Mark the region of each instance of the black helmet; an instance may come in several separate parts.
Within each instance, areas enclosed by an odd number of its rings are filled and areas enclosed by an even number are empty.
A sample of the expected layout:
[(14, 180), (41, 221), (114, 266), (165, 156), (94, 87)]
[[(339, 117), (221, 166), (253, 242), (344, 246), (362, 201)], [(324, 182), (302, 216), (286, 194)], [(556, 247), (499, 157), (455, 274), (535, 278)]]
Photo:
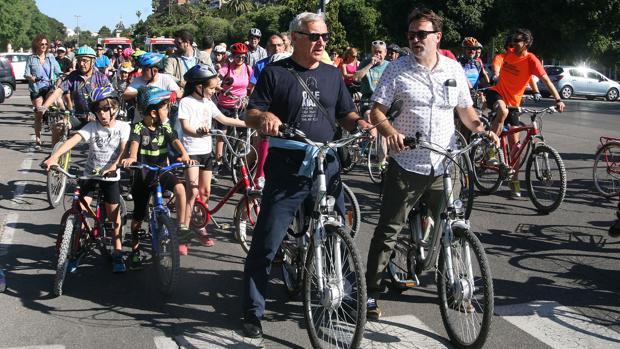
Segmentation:
[(183, 76), (184, 80), (188, 83), (194, 84), (198, 84), (206, 82), (214, 77), (218, 75), (214, 68), (209, 65), (205, 64), (197, 64), (188, 70)]

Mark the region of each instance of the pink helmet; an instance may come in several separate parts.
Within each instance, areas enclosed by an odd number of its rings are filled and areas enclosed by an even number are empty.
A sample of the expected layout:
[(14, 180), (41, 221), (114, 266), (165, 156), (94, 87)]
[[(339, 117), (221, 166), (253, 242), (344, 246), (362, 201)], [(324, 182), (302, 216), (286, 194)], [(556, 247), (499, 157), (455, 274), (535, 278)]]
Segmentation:
[(125, 58), (129, 58), (135, 51), (131, 48), (125, 48), (122, 53), (122, 54), (124, 57)]

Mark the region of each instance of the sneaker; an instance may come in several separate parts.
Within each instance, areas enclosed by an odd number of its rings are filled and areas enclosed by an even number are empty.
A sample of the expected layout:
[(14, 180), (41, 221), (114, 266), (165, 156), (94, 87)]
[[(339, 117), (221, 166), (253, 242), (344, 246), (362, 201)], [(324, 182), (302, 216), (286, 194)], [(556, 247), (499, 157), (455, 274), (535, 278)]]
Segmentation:
[(116, 253), (113, 258), (113, 272), (116, 273), (123, 273), (126, 271), (126, 267), (125, 263), (123, 259), (122, 253)]
[(511, 181), (510, 184), (511, 193), (511, 197), (515, 197), (516, 198), (521, 197), (521, 194), (520, 181)]
[(620, 235), (620, 219), (618, 219), (609, 229), (608, 233), (610, 237), (619, 237)]
[(253, 315), (249, 315), (244, 318), (243, 323), (243, 333), (245, 337), (252, 338), (261, 338), (263, 334), (262, 328), (261, 324), (260, 319)]
[(142, 259), (139, 249), (138, 251), (132, 252), (129, 261), (129, 270), (143, 270)]
[(206, 229), (204, 227), (199, 229), (198, 233), (199, 241), (202, 246), (210, 247), (214, 246), (215, 242), (209, 236)]
[(374, 298), (368, 297), (367, 302), (367, 319), (370, 320), (377, 320), (381, 317), (382, 313), (375, 299)]
[(498, 166), (499, 164), (499, 162), (497, 158), (497, 152), (495, 148), (494, 147), (490, 147), (487, 154), (487, 164), (491, 166)]
[(188, 255), (188, 248), (186, 244), (179, 244), (179, 254), (184, 256)]

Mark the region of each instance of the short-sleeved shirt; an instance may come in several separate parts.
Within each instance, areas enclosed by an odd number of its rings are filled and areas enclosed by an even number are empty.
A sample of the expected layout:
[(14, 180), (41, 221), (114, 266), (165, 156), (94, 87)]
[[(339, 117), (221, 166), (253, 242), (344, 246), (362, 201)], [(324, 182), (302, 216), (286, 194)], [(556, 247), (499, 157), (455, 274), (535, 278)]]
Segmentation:
[[(384, 60), (381, 64), (371, 67), (361, 81), (361, 93), (364, 98), (370, 98), (372, 94), (376, 88), (383, 73), (389, 64), (388, 60)], [(367, 59), (361, 63), (360, 67), (366, 67), (371, 61), (371, 59)]]
[[(98, 121), (92, 121), (77, 131), (80, 135), (89, 146), (88, 155), (84, 169), (84, 176), (90, 177), (94, 172), (102, 172), (109, 168), (119, 158), (122, 144), (126, 143), (129, 138), (130, 132), (130, 125), (125, 122), (116, 120), (114, 127), (108, 128), (103, 127)], [(100, 180), (109, 181), (118, 181), (120, 178), (120, 168), (115, 177), (106, 178)]]
[(265, 58), (267, 58), (268, 54), (266, 50), (262, 47), (259, 44), (254, 51), (250, 47), (247, 55), (246, 60), (246, 64), (247, 64), (251, 67), (259, 61)]
[[(157, 73), (157, 80), (149, 83), (148, 86), (153, 86), (167, 91), (174, 92), (180, 90), (180, 88), (171, 75), (163, 73)], [(134, 92), (138, 92), (139, 89), (147, 85), (145, 81), (143, 76), (138, 76), (127, 86), (126, 91)], [(137, 108), (134, 113), (134, 122), (142, 121), (142, 114)]]
[(524, 92), (533, 74), (541, 79), (546, 73), (539, 59), (533, 54), (528, 51), (525, 55), (519, 56), (510, 51), (505, 54), (500, 71), (500, 78), (498, 84), (490, 89), (497, 92), (508, 106), (519, 106)]
[[(299, 66), (289, 57), (266, 66), (260, 77), (249, 102), (249, 108), (272, 112), (284, 123), (291, 123), (304, 132), (309, 139), (316, 142), (327, 142), (333, 140), (335, 131), (335, 123), (337, 119), (344, 118), (347, 114), (355, 111), (355, 106), (338, 69), (330, 65), (319, 63), (318, 68), (310, 69)], [(324, 115), (304, 90), (295, 77), (286, 67), (294, 69), (306, 83), (309, 88), (327, 111), (328, 115)]]
[[(232, 87), (229, 93), (239, 98), (247, 97), (247, 89), (249, 85), (252, 74), (252, 68), (248, 65), (244, 63), (238, 75), (234, 70), (231, 63), (225, 65), (219, 70), (219, 74), (223, 77), (231, 76), (234, 80), (232, 85), (222, 85), (223, 90)], [(238, 99), (233, 98), (222, 93), (220, 93), (218, 99), (218, 105), (227, 109), (233, 109)]]
[(260, 75), (264, 69), (264, 68), (270, 61), (271, 57), (267, 57), (255, 63), (253, 67), (252, 68), (252, 74), (250, 80), (251, 85), (256, 85), (260, 76)]
[(130, 142), (138, 142), (139, 146), (138, 156), (137, 160), (142, 163), (159, 166), (167, 166), (168, 145), (170, 145), (177, 139), (177, 135), (172, 129), (169, 123), (166, 123), (156, 126), (154, 130), (149, 129), (143, 122), (138, 122), (134, 126), (129, 138)]
[(482, 70), (482, 63), (477, 60), (471, 59), (468, 57), (458, 57), (458, 61), (461, 65), (469, 82), (473, 88), (477, 88), (479, 80)]
[[(184, 119), (188, 121), (189, 127), (195, 129), (202, 128), (211, 129), (213, 118), (221, 113), (213, 101), (207, 98), (199, 100), (190, 95), (182, 98), (179, 104), (178, 116), (179, 122)], [(182, 131), (182, 127), (178, 127), (181, 131), (181, 141), (186, 150), (189, 155), (202, 155), (211, 153), (212, 149), (212, 141), (211, 136), (195, 137), (186, 134)]]
[(69, 93), (74, 104), (76, 116), (83, 118), (89, 114), (89, 109), (90, 95), (96, 88), (110, 85), (110, 82), (105, 75), (94, 69), (91, 77), (87, 79), (76, 70), (67, 76), (67, 77), (62, 83), (60, 87), (64, 93)]
[[(426, 139), (444, 148), (456, 149), (456, 139), (454, 131), (454, 116), (453, 111), (455, 107), (467, 107), (473, 104), (463, 70), (459, 63), (442, 55), (437, 55), (439, 60), (436, 66), (431, 70), (417, 63), (413, 54), (398, 59), (390, 64), (384, 72), (371, 100), (386, 106), (391, 106), (396, 99), (401, 99), (403, 103), (400, 116), (394, 120), (393, 125), (398, 132), (413, 138), (419, 131)], [(442, 156), (425, 149), (416, 149), (408, 149), (400, 153), (391, 155), (398, 163), (405, 170), (425, 175), (430, 175), (433, 168), (435, 176), (445, 173), (442, 162)]]
[(111, 62), (109, 58), (107, 56), (103, 55), (100, 57), (96, 58), (95, 63), (95, 67), (100, 68), (104, 68), (109, 66)]

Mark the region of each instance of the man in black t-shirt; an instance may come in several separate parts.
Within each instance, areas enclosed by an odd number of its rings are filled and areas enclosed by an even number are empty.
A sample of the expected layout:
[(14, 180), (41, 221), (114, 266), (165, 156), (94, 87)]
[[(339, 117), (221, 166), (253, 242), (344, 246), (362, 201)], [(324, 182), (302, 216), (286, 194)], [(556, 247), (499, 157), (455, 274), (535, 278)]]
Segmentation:
[[(350, 95), (338, 70), (334, 67), (321, 62), (329, 36), (323, 15), (305, 12), (299, 15), (291, 22), (290, 29), (294, 51), (290, 58), (267, 65), (262, 73), (250, 98), (246, 120), (247, 124), (262, 131), (266, 135), (277, 136), (280, 124), (287, 123), (303, 131), (310, 140), (318, 142), (327, 142), (334, 138), (336, 123), (353, 132), (357, 125), (366, 128), (371, 126), (357, 115)], [(317, 179), (298, 175), (305, 154), (303, 150), (293, 150), (271, 144), (265, 166), (266, 181), (262, 198), (260, 211), (254, 230), (251, 248), (246, 259), (244, 274), (244, 293), (243, 298), (244, 334), (249, 337), (259, 337), (263, 334), (260, 321), (265, 309), (265, 295), (271, 264), (287, 231), (288, 226), (301, 203), (311, 198), (313, 185), (318, 185)], [(340, 166), (334, 153), (329, 154), (325, 170), (328, 185), (338, 183)], [(325, 109), (326, 116), (309, 96), (290, 69), (298, 74)], [(339, 187), (335, 190), (338, 207), (343, 208), (342, 191)]]

